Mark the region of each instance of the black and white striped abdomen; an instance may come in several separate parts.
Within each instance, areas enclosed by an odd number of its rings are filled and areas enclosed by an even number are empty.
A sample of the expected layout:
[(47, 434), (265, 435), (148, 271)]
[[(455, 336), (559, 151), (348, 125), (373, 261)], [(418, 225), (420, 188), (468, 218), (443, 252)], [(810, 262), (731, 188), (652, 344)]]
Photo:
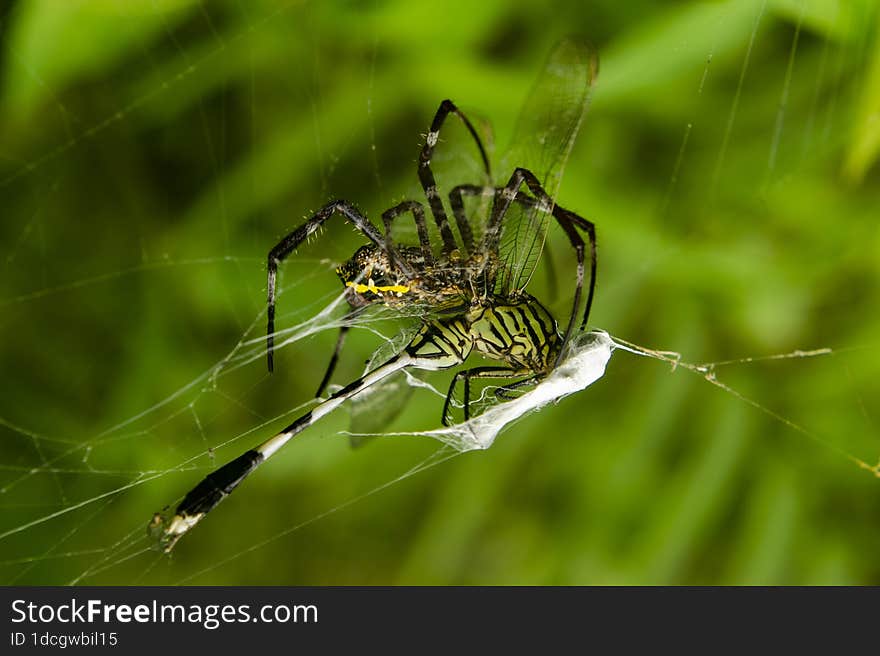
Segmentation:
[(454, 366), (463, 362), (474, 348), (474, 343), (469, 331), (469, 322), (463, 317), (447, 320), (438, 319), (426, 321), (405, 350), (410, 357), (421, 360), (430, 361), (434, 364), (430, 368), (437, 369)]
[(489, 358), (503, 361), (513, 368), (540, 373), (552, 370), (561, 347), (561, 339), (555, 319), (534, 297), (526, 296), (520, 302), (482, 305), (463, 315), (450, 319), (436, 319), (427, 321), (407, 347), (406, 352), (410, 357), (424, 360), (424, 364), (436, 369), (454, 366), (464, 361), (473, 350)]
[(534, 298), (528, 296), (518, 303), (484, 307), (470, 323), (470, 332), (475, 350), (488, 357), (504, 361), (514, 368), (527, 369), (537, 372), (547, 372), (553, 367), (561, 345), (561, 340), (555, 320), (543, 306)]

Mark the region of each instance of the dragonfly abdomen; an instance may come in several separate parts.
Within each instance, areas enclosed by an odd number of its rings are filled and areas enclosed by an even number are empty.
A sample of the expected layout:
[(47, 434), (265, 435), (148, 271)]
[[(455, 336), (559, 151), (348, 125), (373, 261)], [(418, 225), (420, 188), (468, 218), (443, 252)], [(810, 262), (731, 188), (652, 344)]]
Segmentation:
[(529, 369), (541, 373), (549, 371), (553, 366), (561, 345), (561, 341), (556, 321), (544, 307), (533, 297), (526, 295), (517, 303), (491, 304), (481, 308), (477, 314), (471, 313), (470, 334), (476, 351), (490, 358), (503, 361), (515, 368)]

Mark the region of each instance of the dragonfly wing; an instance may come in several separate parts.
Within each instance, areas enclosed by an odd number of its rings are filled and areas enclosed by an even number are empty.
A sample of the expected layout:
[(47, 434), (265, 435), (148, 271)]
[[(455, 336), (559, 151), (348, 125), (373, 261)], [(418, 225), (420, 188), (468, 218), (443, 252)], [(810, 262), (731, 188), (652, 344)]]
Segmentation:
[[(594, 82), (598, 72), (598, 56), (593, 46), (582, 40), (570, 38), (562, 41), (553, 49), (526, 100), (517, 121), (511, 145), (503, 161), (504, 170), (508, 175), (517, 167), (529, 169), (535, 174), (549, 196), (555, 200), (562, 179), (562, 175), (588, 107)], [(523, 289), (530, 279), (542, 252), (550, 216), (548, 212), (514, 203), (503, 221), (500, 249), (502, 263), (501, 294)]]
[[(349, 429), (352, 434), (350, 441), (353, 446), (359, 446), (370, 439), (368, 436), (383, 433), (389, 424), (401, 413), (410, 397), (413, 389), (402, 372), (398, 372), (361, 391), (349, 401), (350, 417)], [(410, 320), (408, 325), (393, 339), (385, 343), (376, 350), (366, 364), (365, 371), (369, 371), (399, 352), (412, 338), (420, 323)]]
[(350, 400), (350, 420), (351, 444), (356, 448), (375, 436), (386, 432), (387, 428), (402, 411), (411, 395), (413, 390), (403, 373), (399, 372), (365, 390)]

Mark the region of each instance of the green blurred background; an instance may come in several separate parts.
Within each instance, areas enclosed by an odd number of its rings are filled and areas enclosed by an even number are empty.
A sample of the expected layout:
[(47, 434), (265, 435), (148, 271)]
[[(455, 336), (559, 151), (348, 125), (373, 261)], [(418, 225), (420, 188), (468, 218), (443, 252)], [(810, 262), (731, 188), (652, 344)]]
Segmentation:
[[(880, 118), (880, 14), (874, 1), (819, 1), (483, 3), (354, 2), (34, 0), (3, 5), (0, 58), (0, 380), (0, 581), (11, 584), (731, 584), (880, 583), (880, 480), (868, 469), (880, 459), (878, 274), (880, 270)], [(399, 476), (437, 453), (436, 442), (401, 436), (350, 449), (344, 412), (317, 426), (274, 459), (165, 557), (150, 549), (144, 530), (153, 512), (177, 499), (206, 472), (281, 428), (313, 394), (335, 339), (330, 330), (282, 349), (276, 375), (266, 375), (261, 351), (266, 253), (278, 238), (331, 198), (351, 199), (374, 218), (394, 202), (419, 191), (414, 168), (420, 142), (439, 100), (448, 97), (493, 125), (500, 153), (533, 80), (553, 43), (572, 32), (586, 35), (598, 48), (602, 67), (589, 115), (566, 170), (559, 201), (595, 221), (600, 239), (599, 286), (590, 324), (647, 347), (675, 350), (691, 363), (832, 347), (835, 355), (719, 366), (718, 378), (777, 417), (683, 369), (617, 351), (599, 383), (511, 427), (485, 452), (464, 454), (397, 482)], [(279, 327), (289, 327), (319, 311), (339, 286), (331, 269), (361, 242), (348, 227), (329, 225), (323, 236), (284, 268)], [(437, 427), (442, 400), (417, 390), (394, 427)], [(381, 340), (366, 330), (354, 333), (334, 382), (351, 381)], [(568, 271), (564, 238), (550, 236), (560, 272)], [(552, 307), (563, 317), (567, 287), (561, 284)], [(449, 375), (431, 378), (443, 390)], [(549, 299), (545, 284), (531, 291)]]

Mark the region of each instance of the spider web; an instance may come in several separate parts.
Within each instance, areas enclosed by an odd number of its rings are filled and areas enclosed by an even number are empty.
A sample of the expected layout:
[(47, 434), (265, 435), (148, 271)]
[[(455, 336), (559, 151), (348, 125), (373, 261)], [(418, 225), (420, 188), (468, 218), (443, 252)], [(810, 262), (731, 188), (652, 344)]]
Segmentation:
[[(880, 574), (864, 556), (877, 543), (878, 472), (876, 302), (876, 185), (871, 186), (862, 109), (876, 84), (876, 35), (855, 28), (877, 23), (872, 3), (823, 11), (811, 2), (735, 2), (660, 9), (633, 28), (607, 15), (563, 11), (546, 34), (532, 35), (528, 18), (494, 6), (425, 50), (421, 34), (398, 26), (430, 24), (415, 9), (371, 7), (366, 18), (306, 4), (199, 3), (162, 1), (137, 14), (93, 17), (95, 29), (128, 34), (110, 51), (83, 54), (79, 76), (41, 61), (22, 24), (47, 41), (36, 3), (3, 16), (4, 85), (25, 100), (4, 110), (2, 258), (3, 399), (0, 403), (0, 565), (4, 583), (47, 583), (876, 582)], [(420, 198), (413, 165), (418, 138), (440, 99), (449, 96), (490, 116), (499, 135), (509, 134), (519, 103), (497, 98), (500, 89), (525, 95), (543, 52), (572, 25), (582, 25), (603, 59), (591, 113), (565, 174), (559, 199), (597, 223), (600, 239), (600, 286), (591, 323), (609, 330), (616, 344), (666, 364), (615, 354), (602, 381), (561, 401), (581, 383), (565, 385), (539, 413), (524, 397), (490, 407), (485, 436), (507, 429), (485, 455), (463, 455), (425, 435), (466, 447), (475, 426), (438, 427), (446, 375), (404, 377), (412, 396), (401, 414), (365, 448), (350, 450), (345, 411), (310, 429), (207, 518), (168, 558), (154, 550), (144, 531), (151, 514), (176, 501), (200, 478), (308, 409), (342, 317), (334, 268), (360, 241), (342, 225), (331, 226), (284, 268), (279, 306), (279, 370), (269, 377), (264, 362), (264, 255), (275, 239), (333, 196), (355, 200), (373, 217), (402, 197)], [(395, 317), (380, 313), (358, 318), (335, 383), (359, 376), (365, 359), (399, 334)], [(558, 281), (556, 315), (564, 316), (567, 255), (559, 234), (550, 234)], [(540, 269), (529, 290), (544, 299), (555, 277)], [(509, 51), (523, 29), (533, 58)], [(32, 112), (45, 127), (37, 137), (26, 129)], [(278, 76), (278, 62), (299, 62), (299, 70)], [(340, 66), (354, 61), (365, 52), (364, 69)], [(351, 53), (334, 47), (344, 32)]]

